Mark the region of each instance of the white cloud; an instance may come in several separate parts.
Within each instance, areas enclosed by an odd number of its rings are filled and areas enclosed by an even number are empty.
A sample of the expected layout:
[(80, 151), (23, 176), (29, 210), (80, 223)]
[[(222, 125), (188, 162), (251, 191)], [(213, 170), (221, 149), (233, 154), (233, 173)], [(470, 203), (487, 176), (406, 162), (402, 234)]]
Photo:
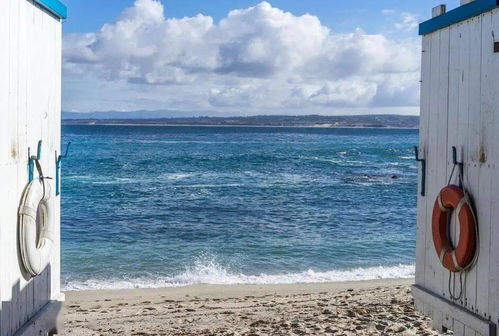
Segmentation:
[(401, 18), (399, 22), (395, 24), (395, 28), (402, 31), (411, 31), (415, 30), (418, 26), (419, 24), (419, 20), (417, 16), (413, 14), (405, 12), (404, 12), (402, 13), (401, 14)]
[(402, 12), (400, 13), (392, 9), (384, 9), (381, 13), (387, 17), (391, 17), (397, 20), (394, 24), (395, 29), (399, 31), (406, 32), (410, 32), (414, 31), (418, 28), (419, 22), (419, 18), (417, 15), (407, 12)]
[(375, 82), (362, 81), (348, 80), (346, 81), (342, 81), (326, 82), (323, 87), (316, 91), (308, 97), (309, 101), (317, 104), (333, 106), (365, 106), (372, 100), (377, 90), (377, 86)]
[(383, 9), (381, 12), (382, 14), (387, 16), (396, 14), (396, 11), (392, 9)]
[[(116, 21), (105, 25), (97, 32), (82, 34), (67, 34), (64, 39), (64, 68), (66, 81), (83, 91), (72, 90), (65, 107), (72, 110), (87, 109), (99, 110), (108, 105), (95, 101), (93, 106), (78, 107), (83, 98), (74, 95), (91, 95), (95, 90), (95, 80), (116, 87), (116, 102), (128, 101), (114, 109), (142, 109), (144, 101), (136, 96), (147, 97), (148, 108), (197, 109), (220, 111), (259, 111), (263, 113), (294, 108), (304, 112), (316, 108), (345, 108), (354, 107), (417, 106), (419, 61), (420, 52), (418, 39), (392, 40), (380, 34), (370, 35), (359, 29), (350, 33), (335, 33), (321, 23), (317, 17), (310, 15), (296, 16), (263, 2), (254, 7), (232, 11), (218, 23), (208, 16), (200, 15), (178, 19), (165, 19), (163, 6), (158, 0), (137, 0), (133, 7), (125, 9)], [(400, 30), (413, 24), (409, 17), (403, 17)]]

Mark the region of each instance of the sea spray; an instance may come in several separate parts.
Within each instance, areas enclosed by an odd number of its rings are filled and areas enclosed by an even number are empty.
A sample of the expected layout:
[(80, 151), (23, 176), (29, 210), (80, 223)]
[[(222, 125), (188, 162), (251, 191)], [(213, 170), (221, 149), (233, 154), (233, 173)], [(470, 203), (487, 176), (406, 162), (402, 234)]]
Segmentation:
[(379, 266), (375, 267), (325, 271), (325, 272), (310, 270), (298, 273), (268, 274), (248, 275), (232, 272), (221, 265), (216, 263), (214, 259), (204, 258), (196, 260), (193, 266), (187, 267), (185, 271), (177, 275), (171, 276), (163, 276), (159, 275), (139, 278), (123, 278), (91, 279), (80, 281), (66, 279), (67, 283), (63, 284), (64, 290), (111, 289), (157, 288), (186, 286), (197, 284), (229, 285), (244, 284), (260, 285), (273, 284), (318, 283), (383, 279), (406, 278), (412, 278), (415, 274), (415, 265)]

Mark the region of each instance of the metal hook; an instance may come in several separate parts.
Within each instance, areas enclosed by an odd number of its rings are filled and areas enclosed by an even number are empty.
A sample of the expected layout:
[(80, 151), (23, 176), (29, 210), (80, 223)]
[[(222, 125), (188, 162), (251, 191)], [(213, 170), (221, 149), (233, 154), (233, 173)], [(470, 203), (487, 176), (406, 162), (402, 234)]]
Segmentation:
[(457, 159), (457, 148), (454, 146), (452, 146), (452, 150), (453, 162), (454, 166), (458, 166), (460, 175), (459, 178), (460, 187), (462, 187), (462, 182), (461, 180), (463, 176), (464, 170), (464, 163), (462, 162), (458, 162)]
[(38, 140), (37, 151), (37, 155), (35, 156), (31, 156), (31, 148), (28, 148), (28, 182), (32, 182), (34, 178), (34, 171), (35, 161), (37, 161), (41, 160), (42, 148), (42, 140)]
[(415, 146), (414, 148), (415, 154), (415, 158), (417, 162), (421, 162), (421, 171), (422, 169), (421, 178), (421, 191), (420, 195), (424, 197), (426, 193), (426, 159), (423, 159), (419, 157), (419, 150), (418, 146)]
[(69, 148), (71, 144), (71, 142), (69, 142), (66, 147), (65, 154), (63, 155), (57, 155), (57, 151), (55, 152), (56, 162), (56, 196), (60, 195), (60, 191), (61, 183), (60, 185), (61, 175), (61, 164), (63, 159), (67, 158), (69, 152)]

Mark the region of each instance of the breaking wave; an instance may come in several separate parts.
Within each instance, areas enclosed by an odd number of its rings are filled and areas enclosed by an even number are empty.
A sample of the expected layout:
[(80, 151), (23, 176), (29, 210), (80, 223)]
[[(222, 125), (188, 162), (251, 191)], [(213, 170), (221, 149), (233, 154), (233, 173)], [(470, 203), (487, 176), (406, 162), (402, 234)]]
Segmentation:
[(257, 285), (278, 284), (311, 283), (318, 283), (368, 280), (412, 278), (415, 274), (415, 265), (382, 266), (326, 271), (322, 272), (311, 270), (295, 273), (269, 274), (248, 275), (232, 272), (215, 261), (203, 258), (196, 261), (194, 265), (186, 268), (184, 272), (173, 276), (153, 276), (130, 278), (90, 279), (82, 281), (70, 280), (64, 284), (64, 290), (72, 290), (76, 291), (83, 290), (116, 289), (155, 288), (176, 287), (200, 284), (226, 285), (247, 284)]

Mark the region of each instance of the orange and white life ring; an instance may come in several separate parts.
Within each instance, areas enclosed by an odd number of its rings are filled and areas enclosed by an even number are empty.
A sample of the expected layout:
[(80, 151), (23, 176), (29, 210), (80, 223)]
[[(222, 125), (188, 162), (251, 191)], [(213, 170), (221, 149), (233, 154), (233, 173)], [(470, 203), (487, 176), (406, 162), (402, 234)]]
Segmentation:
[[(433, 240), (436, 251), (443, 266), (452, 272), (460, 272), (468, 268), (474, 261), (477, 248), (477, 225), (476, 220), (470, 200), (468, 196), (463, 189), (455, 185), (449, 185), (441, 190), (434, 204), (432, 220), (432, 230)], [(458, 244), (454, 247), (450, 239), (450, 220), (453, 212), (455, 212), (460, 231)]]

